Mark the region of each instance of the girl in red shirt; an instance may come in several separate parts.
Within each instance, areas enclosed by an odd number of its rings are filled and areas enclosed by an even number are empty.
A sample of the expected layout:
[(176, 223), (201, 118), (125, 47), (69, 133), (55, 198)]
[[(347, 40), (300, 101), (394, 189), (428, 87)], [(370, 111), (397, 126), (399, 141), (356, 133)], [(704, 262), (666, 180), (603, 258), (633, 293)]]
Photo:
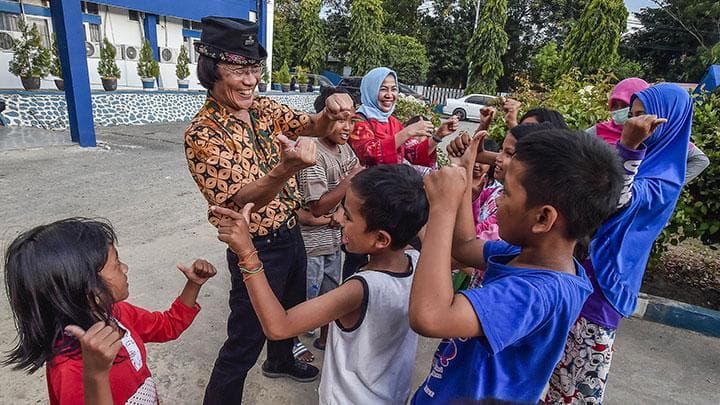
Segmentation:
[(215, 267), (203, 260), (196, 260), (190, 268), (178, 264), (178, 269), (186, 276), (187, 282), (181, 294), (166, 312), (150, 312), (123, 301), (128, 297), (127, 265), (120, 261), (115, 246), (116, 236), (110, 224), (82, 218), (70, 218), (29, 230), (13, 240), (5, 255), (5, 280), (8, 297), (18, 331), (17, 343), (3, 363), (33, 373), (46, 364), (50, 404), (114, 403), (158, 404), (157, 388), (146, 363), (145, 342), (163, 342), (175, 339), (190, 325), (201, 308), (195, 301), (203, 283), (216, 274)]
[(444, 137), (458, 129), (458, 119), (454, 116), (436, 129), (430, 121), (422, 120), (406, 127), (397, 119), (392, 116), (398, 96), (398, 85), (396, 72), (382, 66), (368, 72), (361, 81), (361, 105), (357, 111), (357, 120), (350, 137), (350, 143), (363, 166), (370, 166), (381, 164), (391, 164), (406, 163), (434, 168), (436, 161), (435, 149)]

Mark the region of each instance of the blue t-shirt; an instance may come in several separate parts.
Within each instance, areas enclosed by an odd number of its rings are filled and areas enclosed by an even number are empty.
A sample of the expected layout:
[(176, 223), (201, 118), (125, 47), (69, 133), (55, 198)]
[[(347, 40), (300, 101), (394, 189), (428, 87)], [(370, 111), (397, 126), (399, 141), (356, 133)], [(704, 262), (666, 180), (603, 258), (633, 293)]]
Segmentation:
[(580, 263), (575, 261), (577, 276), (555, 271), (512, 267), (505, 265), (520, 253), (520, 248), (502, 241), (486, 242), (484, 250), (487, 270), (482, 287), (461, 292), (472, 304), (485, 334), (480, 337), (444, 339), (438, 347), (429, 375), (413, 397), (412, 404), (447, 403), (456, 400), (498, 399), (519, 402), (537, 403), (554, 368), (561, 358), (570, 328), (577, 319), (584, 302), (593, 289)]

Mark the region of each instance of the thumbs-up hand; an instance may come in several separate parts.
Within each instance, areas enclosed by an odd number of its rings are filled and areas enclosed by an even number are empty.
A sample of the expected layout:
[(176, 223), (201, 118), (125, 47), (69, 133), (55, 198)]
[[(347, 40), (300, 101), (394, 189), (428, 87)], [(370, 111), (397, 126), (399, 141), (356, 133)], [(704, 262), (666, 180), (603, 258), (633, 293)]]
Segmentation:
[(316, 145), (314, 141), (306, 138), (302, 138), (296, 142), (292, 141), (284, 135), (281, 134), (276, 137), (282, 149), (281, 158), (281, 163), (285, 164), (294, 172), (296, 172), (307, 167), (314, 165), (316, 160)]
[(189, 268), (182, 264), (178, 264), (177, 267), (186, 277), (191, 282), (199, 286), (203, 285), (207, 280), (217, 274), (215, 267), (210, 263), (203, 259), (198, 259), (193, 262), (190, 268)]
[(65, 327), (65, 332), (79, 341), (82, 354), (83, 366), (83, 370), (85, 374), (96, 376), (108, 375), (114, 360), (122, 344), (121, 335), (116, 328), (101, 321), (94, 324), (86, 331), (76, 325), (69, 325)]

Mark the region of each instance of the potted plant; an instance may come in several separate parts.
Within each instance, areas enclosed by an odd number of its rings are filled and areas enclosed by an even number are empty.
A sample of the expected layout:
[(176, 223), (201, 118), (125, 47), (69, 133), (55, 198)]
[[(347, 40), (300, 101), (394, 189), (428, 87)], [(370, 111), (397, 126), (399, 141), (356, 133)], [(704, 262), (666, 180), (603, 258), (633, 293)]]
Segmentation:
[(64, 91), (64, 82), (62, 72), (61, 63), (59, 57), (57, 45), (56, 37), (53, 33), (52, 46), (52, 62), (50, 68), (50, 74), (55, 77), (54, 82), (58, 90)]
[(276, 81), (281, 83), (282, 92), (290, 92), (290, 84), (291, 78), (287, 61), (285, 61), (277, 73)]
[(272, 90), (281, 91), (282, 89), (279, 79), (281, 75), (279, 71), (274, 71), (272, 74), (272, 87), (271, 85)]
[(267, 91), (267, 84), (269, 80), (269, 75), (267, 71), (264, 71), (261, 80), (258, 84), (258, 88), (259, 92), (263, 93)]
[(13, 57), (9, 64), (9, 72), (21, 79), (23, 86), (26, 90), (36, 90), (40, 88), (40, 79), (47, 76), (49, 72), (52, 59), (50, 50), (46, 48), (42, 45), (40, 34), (34, 23), (31, 27), (21, 18), (18, 22), (18, 27), (21, 33), (21, 38), (14, 41), (13, 46)]
[(148, 90), (154, 88), (155, 81), (159, 74), (159, 65), (158, 61), (154, 59), (149, 40), (146, 39), (143, 44), (140, 53), (139, 61), (137, 67), (137, 71), (143, 83), (143, 89)]
[(300, 92), (303, 93), (307, 92), (308, 86), (307, 87), (308, 79), (307, 73), (303, 67), (299, 66), (296, 69), (297, 81), (299, 89)]
[(177, 81), (178, 83), (178, 88), (182, 90), (187, 90), (189, 87), (189, 80), (187, 79), (190, 75), (190, 71), (188, 67), (189, 62), (190, 62), (187, 51), (185, 46), (181, 46), (177, 61), (176, 70)]
[(100, 59), (97, 71), (101, 78), (102, 84), (105, 91), (113, 91), (117, 89), (117, 79), (121, 78), (121, 73), (115, 61), (116, 53), (116, 49), (105, 36), (100, 51)]

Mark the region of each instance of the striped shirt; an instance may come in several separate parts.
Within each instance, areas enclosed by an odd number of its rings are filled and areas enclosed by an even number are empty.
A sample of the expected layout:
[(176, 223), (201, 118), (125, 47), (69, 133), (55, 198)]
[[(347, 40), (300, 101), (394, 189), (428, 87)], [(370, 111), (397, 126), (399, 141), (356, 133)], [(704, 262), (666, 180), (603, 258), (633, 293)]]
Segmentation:
[[(358, 164), (358, 160), (351, 147), (347, 144), (331, 147), (319, 139), (315, 139), (317, 146), (316, 164), (303, 170), (298, 173), (298, 184), (302, 197), (302, 202), (305, 207), (312, 202), (317, 201), (326, 193), (336, 188), (344, 177)], [(329, 225), (311, 226), (301, 225), (301, 229), (307, 254), (311, 256), (318, 256), (332, 254), (339, 251), (341, 243), (341, 233), (339, 229), (333, 229)], [(336, 207), (331, 212), (336, 211)]]

